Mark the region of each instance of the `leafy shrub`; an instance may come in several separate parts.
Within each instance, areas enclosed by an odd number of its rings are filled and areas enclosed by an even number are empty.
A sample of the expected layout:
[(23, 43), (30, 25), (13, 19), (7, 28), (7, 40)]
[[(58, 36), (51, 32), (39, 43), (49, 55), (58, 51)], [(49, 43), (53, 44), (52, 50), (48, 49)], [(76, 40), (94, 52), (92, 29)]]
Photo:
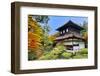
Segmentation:
[(88, 49), (86, 48), (84, 48), (74, 53), (72, 56), (73, 59), (78, 59), (87, 58), (88, 56)]
[(61, 54), (64, 50), (63, 46), (58, 46), (54, 48), (51, 52), (51, 54), (58, 55), (56, 54)]
[(54, 59), (58, 59), (61, 53), (63, 53), (65, 49), (64, 46), (56, 46), (54, 49), (44, 55), (39, 58), (41, 60), (49, 60)]
[(36, 59), (36, 55), (32, 52), (28, 52), (28, 60), (35, 60)]
[(53, 54), (49, 53), (49, 54), (44, 55), (39, 58), (41, 60), (48, 60), (57, 59), (58, 57), (58, 55)]
[(76, 55), (72, 57), (74, 58), (72, 59), (80, 59), (84, 57), (81, 55)]
[(87, 58), (89, 56), (86, 54), (82, 54), (84, 55), (79, 55), (73, 56), (73, 59), (78, 59)]
[(88, 54), (88, 49), (86, 48), (84, 48), (80, 50), (79, 53), (82, 54)]
[(67, 59), (71, 58), (72, 54), (73, 53), (65, 52), (63, 54), (62, 52), (62, 57)]
[(51, 55), (50, 54), (46, 54), (46, 55), (40, 57), (39, 59), (42, 60), (48, 59), (49, 61), (51, 59)]
[(67, 52), (65, 51), (65, 47), (61, 45), (57, 45), (54, 49), (53, 47), (53, 51), (52, 49), (51, 51), (46, 53), (39, 58), (41, 60), (47, 60), (60, 59), (78, 59), (87, 58), (88, 56), (88, 52), (86, 48), (80, 50), (80, 51), (72, 53), (71, 52)]
[(88, 54), (83, 54), (83, 58), (87, 58), (88, 56)]

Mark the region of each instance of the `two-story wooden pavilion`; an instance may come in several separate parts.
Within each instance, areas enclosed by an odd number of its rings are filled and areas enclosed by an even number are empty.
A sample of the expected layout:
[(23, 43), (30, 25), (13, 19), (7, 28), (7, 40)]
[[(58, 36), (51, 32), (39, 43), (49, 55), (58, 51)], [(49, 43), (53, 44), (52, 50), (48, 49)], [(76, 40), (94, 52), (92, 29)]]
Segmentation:
[(84, 29), (82, 27), (75, 23), (71, 21), (68, 22), (62, 26), (58, 28), (57, 27), (57, 32), (58, 30), (60, 34), (59, 35), (56, 39), (56, 41), (55, 39), (56, 43), (62, 43), (63, 41), (63, 44), (66, 48), (68, 50), (72, 50), (72, 51), (76, 50), (76, 51), (81, 49), (84, 48), (85, 48), (84, 38), (83, 40), (81, 33), (81, 31)]

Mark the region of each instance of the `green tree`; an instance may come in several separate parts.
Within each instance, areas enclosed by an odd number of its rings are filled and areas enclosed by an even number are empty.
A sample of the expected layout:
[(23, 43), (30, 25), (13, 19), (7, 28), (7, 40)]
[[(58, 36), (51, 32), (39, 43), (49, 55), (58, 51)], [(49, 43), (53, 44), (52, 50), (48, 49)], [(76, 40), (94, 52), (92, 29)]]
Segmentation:
[(52, 42), (49, 40), (49, 36), (50, 28), (48, 24), (49, 18), (48, 16), (44, 16), (38, 15), (40, 16), (36, 15), (32, 17), (36, 20), (36, 21), (42, 25), (43, 25), (42, 28), (43, 31), (42, 42), (41, 42), (43, 47), (42, 47), (44, 51), (50, 51), (52, 46)]
[(83, 23), (83, 28), (85, 29), (81, 31), (83, 38), (85, 41), (85, 46), (87, 49), (88, 43), (88, 24), (85, 20)]

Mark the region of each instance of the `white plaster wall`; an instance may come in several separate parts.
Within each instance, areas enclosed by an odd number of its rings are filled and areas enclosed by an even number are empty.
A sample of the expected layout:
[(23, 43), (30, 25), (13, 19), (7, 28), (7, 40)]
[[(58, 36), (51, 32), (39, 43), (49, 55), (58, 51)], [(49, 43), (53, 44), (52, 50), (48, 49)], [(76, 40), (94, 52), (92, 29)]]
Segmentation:
[(79, 42), (79, 47), (80, 49), (85, 48), (85, 43), (83, 42)]
[(80, 47), (83, 47), (84, 46), (84, 42), (78, 42), (74, 41), (72, 42), (65, 42), (64, 45), (70, 45), (75, 44), (79, 44)]
[(64, 42), (64, 45), (72, 45), (72, 42)]

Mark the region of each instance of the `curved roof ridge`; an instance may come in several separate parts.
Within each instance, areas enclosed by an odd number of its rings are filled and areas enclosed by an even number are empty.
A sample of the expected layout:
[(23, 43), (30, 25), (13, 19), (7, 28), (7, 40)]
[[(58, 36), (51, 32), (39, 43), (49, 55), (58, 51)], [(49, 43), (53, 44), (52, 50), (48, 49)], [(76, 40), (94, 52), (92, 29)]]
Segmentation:
[(56, 30), (60, 31), (58, 30), (64, 29), (68, 27), (73, 27), (77, 29), (82, 30), (83, 28), (77, 24), (70, 20), (62, 26), (56, 29)]

